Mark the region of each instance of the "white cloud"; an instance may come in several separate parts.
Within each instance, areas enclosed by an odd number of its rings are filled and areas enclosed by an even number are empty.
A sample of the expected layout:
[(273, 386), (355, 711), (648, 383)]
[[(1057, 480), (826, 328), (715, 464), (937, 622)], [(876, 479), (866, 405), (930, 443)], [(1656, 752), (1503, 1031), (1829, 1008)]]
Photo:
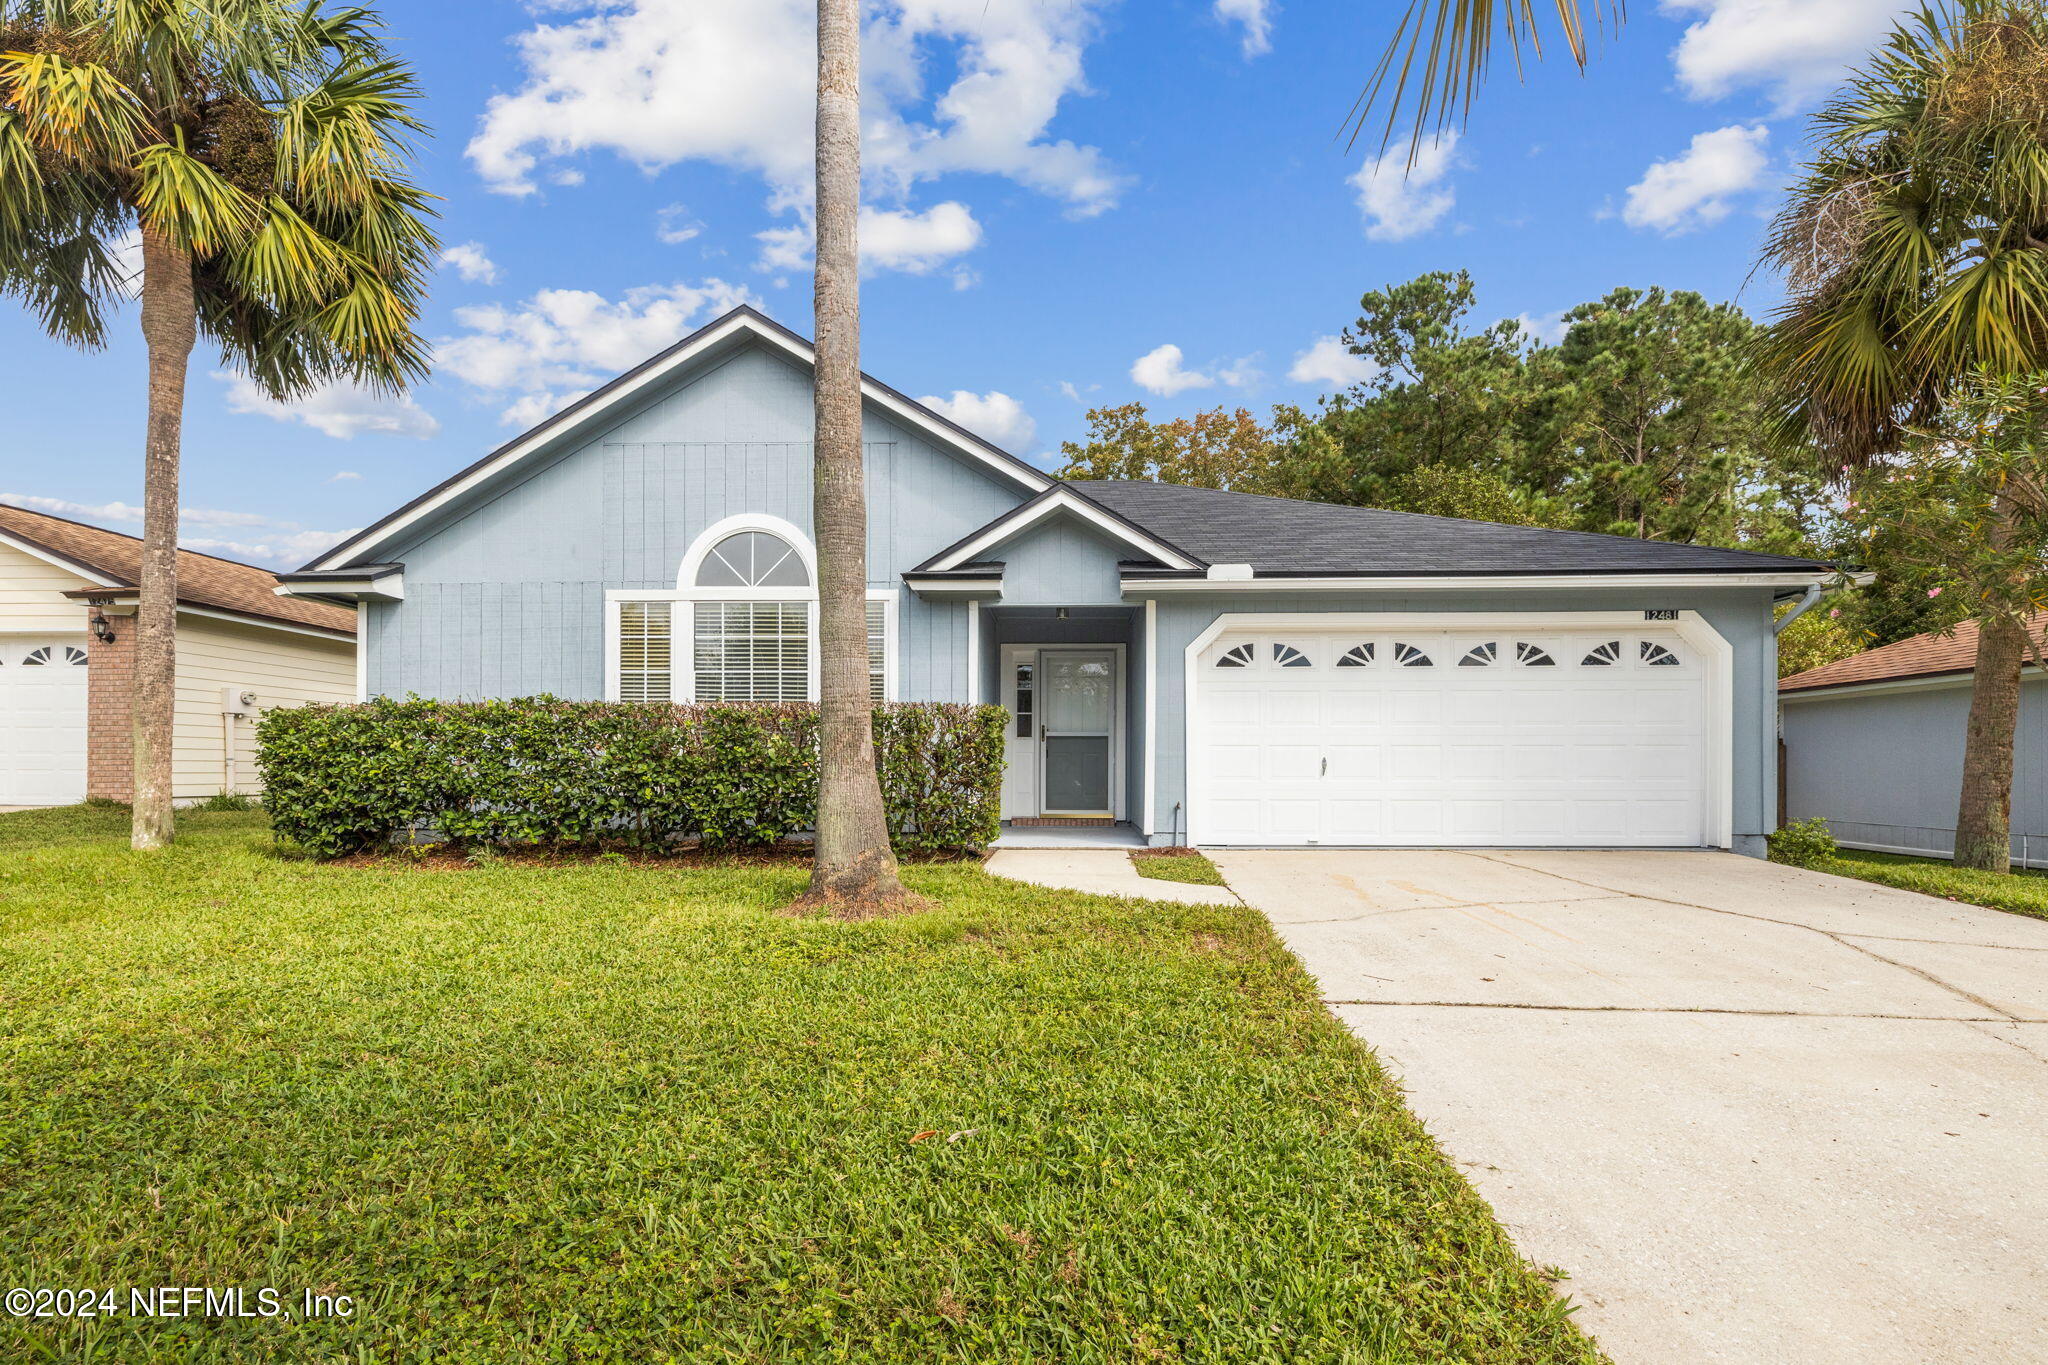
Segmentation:
[(328, 482), (360, 481), (363, 477), (358, 471), (342, 470), (331, 476)]
[(677, 340), (706, 318), (753, 299), (745, 287), (710, 278), (697, 286), (684, 283), (628, 289), (616, 302), (588, 290), (543, 290), (517, 305), (482, 305), (456, 309), (454, 317), (465, 333), (436, 342), (436, 365), (480, 391), (510, 404), (502, 413), (505, 422), (527, 426)]
[(978, 394), (964, 390), (955, 390), (949, 398), (927, 395), (917, 401), (999, 446), (1014, 451), (1029, 450), (1035, 434), (1035, 421), (1015, 398), (999, 391)]
[(1631, 226), (1673, 235), (1716, 223), (1730, 212), (1729, 197), (1755, 187), (1766, 169), (1765, 145), (1769, 135), (1767, 127), (1735, 125), (1695, 135), (1682, 155), (1652, 164), (1641, 180), (1629, 188), (1621, 217)]
[[(329, 531), (308, 529), (299, 523), (254, 513), (188, 507), (180, 509), (180, 546), (188, 549), (276, 567), (300, 564), (354, 534), (357, 528)], [(102, 525), (110, 523), (133, 535), (143, 520), (143, 508), (119, 501), (89, 504), (37, 495), (0, 493), (0, 502)], [(256, 538), (207, 535), (203, 531), (256, 531)]]
[(1662, 10), (1675, 16), (1695, 16), (1671, 55), (1680, 81), (1688, 93), (1698, 99), (1719, 98), (1740, 89), (1759, 88), (1776, 103), (1779, 114), (1790, 112), (1835, 86), (1849, 67), (1871, 52), (1896, 20), (1914, 7), (1902, 0), (1662, 0)]
[[(861, 265), (867, 270), (894, 270), (923, 275), (980, 244), (983, 229), (965, 205), (949, 200), (920, 213), (861, 206), (857, 231)], [(809, 269), (815, 233), (807, 211), (798, 225), (768, 229), (755, 234), (762, 247), (756, 266), (763, 271), (793, 271)], [(976, 281), (971, 272), (955, 275), (955, 287), (965, 288)]]
[(1555, 345), (1561, 342), (1569, 329), (1564, 320), (1565, 310), (1555, 310), (1546, 314), (1536, 315), (1525, 312), (1517, 315), (1514, 320), (1519, 326), (1523, 334), (1545, 345)]
[(1236, 388), (1252, 388), (1263, 382), (1265, 375), (1259, 364), (1264, 358), (1260, 352), (1237, 359), (1217, 368), (1217, 376), (1224, 384)]
[(1243, 55), (1248, 58), (1268, 52), (1271, 48), (1270, 36), (1271, 26), (1270, 0), (1214, 0), (1213, 14), (1224, 23), (1237, 23), (1243, 25), (1242, 46)]
[(499, 278), (497, 268), (481, 242), (469, 241), (448, 248), (441, 253), (440, 262), (453, 266), (463, 280), (472, 283), (495, 284)]
[(1437, 226), (1455, 206), (1455, 189), (1443, 182), (1454, 165), (1458, 134), (1451, 130), (1419, 148), (1412, 170), (1408, 164), (1408, 147), (1400, 142), (1378, 157), (1368, 161), (1347, 181), (1356, 188), (1359, 208), (1366, 219), (1366, 237), (1376, 241), (1399, 241), (1413, 238)]
[(1295, 356), (1287, 376), (1290, 381), (1303, 384), (1316, 384), (1339, 390), (1370, 381), (1380, 372), (1380, 367), (1368, 358), (1352, 354), (1341, 336), (1323, 335), (1317, 337), (1310, 347)]
[(441, 424), (411, 397), (386, 395), (345, 383), (330, 383), (302, 397), (281, 403), (270, 399), (249, 377), (216, 371), (213, 377), (227, 383), (226, 404), (232, 413), (262, 416), (278, 422), (301, 423), (331, 437), (347, 440), (365, 432), (424, 439), (437, 435)]
[(665, 244), (680, 244), (699, 236), (703, 230), (703, 224), (690, 218), (686, 205), (678, 203), (665, 206), (657, 212), (656, 235), (658, 240)]
[(1138, 359), (1131, 367), (1130, 378), (1143, 388), (1158, 395), (1170, 397), (1191, 389), (1213, 387), (1217, 381), (1215, 376), (1185, 369), (1183, 352), (1177, 345), (1163, 344)]
[[(651, 172), (684, 160), (701, 160), (760, 175), (771, 186), (773, 207), (787, 210), (808, 197), (813, 145), (815, 34), (813, 5), (799, 0), (553, 0), (566, 21), (540, 24), (516, 38), (525, 83), (490, 100), (467, 152), (493, 190), (531, 194), (542, 160), (607, 149)], [(869, 23), (864, 40), (864, 168), (873, 182), (902, 193), (917, 182), (953, 172), (998, 174), (1062, 200), (1078, 215), (1112, 206), (1124, 182), (1095, 149), (1052, 137), (1047, 130), (1066, 96), (1085, 92), (1082, 58), (1103, 0), (900, 0)], [(942, 91), (926, 88), (929, 71), (949, 81)]]

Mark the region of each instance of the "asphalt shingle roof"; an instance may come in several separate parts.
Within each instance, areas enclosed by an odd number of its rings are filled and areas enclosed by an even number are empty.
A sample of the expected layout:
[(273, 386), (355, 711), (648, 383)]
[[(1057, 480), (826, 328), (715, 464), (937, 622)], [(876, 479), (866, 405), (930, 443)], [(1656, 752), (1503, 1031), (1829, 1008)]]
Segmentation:
[[(216, 608), (250, 616), (310, 626), (353, 635), (356, 627), (354, 611), (329, 604), (276, 596), (277, 576), (254, 566), (182, 549), (177, 552), (178, 601), (190, 605)], [(139, 538), (10, 505), (0, 504), (0, 529), (131, 589), (139, 580), (142, 542)]]
[(1499, 575), (1557, 573), (1771, 572), (1829, 568), (1814, 560), (1751, 551), (1643, 540), (1629, 537), (1513, 526), (1158, 483), (1131, 481), (1069, 481), (1073, 489), (1172, 545), (1210, 564), (1249, 563), (1258, 576)]
[[(1928, 632), (1854, 655), (1781, 679), (1780, 692), (1791, 693), (1856, 684), (1952, 674), (1973, 673), (1979, 633), (1977, 621), (1964, 621), (1948, 636)], [(2028, 624), (2031, 649), (2039, 651), (2048, 646), (2048, 612), (2035, 615)]]

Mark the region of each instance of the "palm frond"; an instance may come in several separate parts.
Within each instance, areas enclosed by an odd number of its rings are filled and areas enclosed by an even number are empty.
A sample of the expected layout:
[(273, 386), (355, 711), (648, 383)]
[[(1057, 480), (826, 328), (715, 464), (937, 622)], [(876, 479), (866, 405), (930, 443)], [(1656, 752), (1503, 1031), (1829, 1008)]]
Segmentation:
[(76, 62), (54, 52), (16, 52), (0, 53), (0, 99), (20, 117), (25, 134), (33, 143), (74, 161), (93, 167), (123, 163), (150, 134), (142, 99), (108, 68), (96, 64)]
[[(1345, 122), (1347, 145), (1354, 144), (1384, 98), (1387, 114), (1381, 145), (1389, 143), (1404, 116), (1412, 123), (1411, 164), (1428, 131), (1441, 132), (1468, 113), (1504, 39), (1519, 76), (1525, 47), (1538, 61), (1542, 58), (1546, 27), (1541, 0), (1412, 0)], [(1589, 60), (1588, 17), (1595, 27), (1619, 29), (1626, 16), (1626, 0), (1550, 0), (1554, 29), (1574, 63), (1582, 70)]]
[(226, 181), (212, 168), (173, 143), (160, 143), (145, 148), (135, 157), (136, 204), (145, 225), (194, 255), (212, 255), (247, 237), (260, 222), (260, 209), (249, 196)]

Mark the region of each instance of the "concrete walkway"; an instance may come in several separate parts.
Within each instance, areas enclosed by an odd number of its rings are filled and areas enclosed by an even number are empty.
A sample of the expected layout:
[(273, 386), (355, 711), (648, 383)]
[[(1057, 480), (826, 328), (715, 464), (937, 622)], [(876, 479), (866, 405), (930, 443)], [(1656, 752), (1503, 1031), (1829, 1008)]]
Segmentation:
[(999, 848), (987, 859), (986, 868), (993, 875), (1040, 885), (1097, 894), (1197, 904), (1243, 904), (1228, 888), (1144, 878), (1138, 874), (1126, 849), (1029, 849)]
[(1583, 1321), (1618, 1362), (1985, 1363), (2048, 1360), (2048, 923), (1711, 852), (1215, 852), (1234, 890), (1269, 916), (1318, 980), (1332, 1008), (1404, 1077), (1412, 1104), (1536, 1262), (1564, 1268)]

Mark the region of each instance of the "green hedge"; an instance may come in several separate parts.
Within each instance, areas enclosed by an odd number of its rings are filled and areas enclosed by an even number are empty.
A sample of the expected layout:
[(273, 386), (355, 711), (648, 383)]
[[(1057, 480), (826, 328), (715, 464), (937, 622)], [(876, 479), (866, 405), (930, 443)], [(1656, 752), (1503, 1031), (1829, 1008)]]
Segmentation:
[[(324, 857), (340, 856), (415, 830), (427, 829), (464, 846), (575, 846), (617, 841), (652, 849), (693, 837), (716, 849), (766, 845), (812, 828), (816, 798), (818, 717), (815, 705), (641, 705), (534, 698), (477, 702), (381, 699), (358, 705), (305, 707), (268, 711), (258, 726), (259, 758), (275, 833)], [(982, 848), (997, 835), (1006, 714), (998, 707), (913, 702), (876, 707), (873, 727), (890, 830), (899, 851)]]

